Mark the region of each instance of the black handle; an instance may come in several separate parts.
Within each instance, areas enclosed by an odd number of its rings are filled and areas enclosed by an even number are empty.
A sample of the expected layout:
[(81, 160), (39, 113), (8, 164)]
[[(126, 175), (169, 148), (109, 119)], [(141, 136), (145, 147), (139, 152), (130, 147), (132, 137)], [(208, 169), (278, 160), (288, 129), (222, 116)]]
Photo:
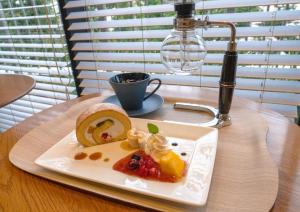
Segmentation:
[(235, 84), (236, 75), (237, 59), (237, 52), (233, 51), (235, 52), (226, 51), (224, 56), (222, 70), (220, 82), (219, 95), (219, 113), (222, 114), (228, 114), (230, 109), (234, 90)]
[(158, 85), (157, 86), (151, 93), (146, 96), (145, 96), (143, 100), (145, 100), (149, 98), (151, 96), (160, 88), (161, 84), (161, 80), (158, 78), (154, 78), (150, 80), (149, 79), (148, 85), (149, 85), (154, 81), (158, 81)]

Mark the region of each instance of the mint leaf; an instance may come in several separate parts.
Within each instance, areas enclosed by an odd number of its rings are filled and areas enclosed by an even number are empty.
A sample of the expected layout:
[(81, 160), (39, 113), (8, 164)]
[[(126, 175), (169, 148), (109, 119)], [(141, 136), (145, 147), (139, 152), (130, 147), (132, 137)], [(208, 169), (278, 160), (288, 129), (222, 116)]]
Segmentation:
[(155, 124), (149, 123), (147, 125), (149, 133), (153, 134), (157, 134), (159, 131), (159, 129)]

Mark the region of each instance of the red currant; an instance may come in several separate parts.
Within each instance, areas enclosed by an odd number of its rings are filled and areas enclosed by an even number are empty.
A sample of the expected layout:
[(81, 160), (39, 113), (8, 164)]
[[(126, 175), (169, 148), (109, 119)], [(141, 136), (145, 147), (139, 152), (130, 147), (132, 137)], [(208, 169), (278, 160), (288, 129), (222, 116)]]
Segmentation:
[(149, 169), (149, 175), (153, 177), (156, 176), (156, 170), (153, 166), (153, 168)]

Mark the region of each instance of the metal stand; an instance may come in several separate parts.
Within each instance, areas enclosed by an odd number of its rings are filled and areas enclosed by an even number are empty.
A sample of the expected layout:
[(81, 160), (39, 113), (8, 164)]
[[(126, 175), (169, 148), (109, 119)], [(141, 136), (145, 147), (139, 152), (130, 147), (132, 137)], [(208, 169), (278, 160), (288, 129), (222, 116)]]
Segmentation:
[(203, 123), (202, 123), (198, 125), (209, 127), (214, 127), (219, 128), (231, 125), (231, 119), (229, 115), (228, 114), (224, 115), (223, 114), (219, 114), (219, 112), (216, 108), (206, 105), (197, 104), (187, 103), (178, 102), (174, 104), (174, 109), (182, 109), (189, 110), (206, 112), (213, 116), (213, 119), (210, 121)]
[(174, 21), (174, 26), (177, 31), (184, 31), (194, 30), (199, 27), (203, 27), (205, 29), (209, 26), (225, 26), (230, 28), (231, 33), (230, 40), (227, 47), (227, 51), (225, 53), (223, 61), (221, 76), (219, 83), (219, 105), (218, 110), (212, 107), (204, 105), (191, 104), (187, 103), (176, 103), (173, 108), (176, 108), (208, 112), (208, 113), (212, 114), (214, 118), (210, 121), (206, 123), (200, 124), (203, 126), (211, 126), (219, 128), (231, 125), (231, 120), (229, 114), (230, 109), (235, 85), (236, 71), (237, 62), (236, 39), (236, 29), (234, 24), (229, 22), (215, 21), (209, 21), (208, 16), (203, 20), (198, 19), (194, 19), (193, 12), (195, 8), (194, 2), (189, 4), (179, 4), (175, 5), (175, 11), (177, 11), (177, 15)]

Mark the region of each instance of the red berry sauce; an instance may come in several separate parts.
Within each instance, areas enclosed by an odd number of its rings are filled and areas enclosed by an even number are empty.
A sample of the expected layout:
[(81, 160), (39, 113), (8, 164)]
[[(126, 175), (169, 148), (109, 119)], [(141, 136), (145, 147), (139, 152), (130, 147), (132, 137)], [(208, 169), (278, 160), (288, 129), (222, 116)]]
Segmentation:
[(135, 152), (116, 162), (113, 167), (114, 170), (119, 171), (126, 174), (140, 177), (145, 179), (156, 180), (164, 182), (175, 182), (178, 180), (173, 176), (169, 175), (162, 172), (158, 163), (153, 160), (151, 156), (147, 155), (144, 151), (140, 150)]

